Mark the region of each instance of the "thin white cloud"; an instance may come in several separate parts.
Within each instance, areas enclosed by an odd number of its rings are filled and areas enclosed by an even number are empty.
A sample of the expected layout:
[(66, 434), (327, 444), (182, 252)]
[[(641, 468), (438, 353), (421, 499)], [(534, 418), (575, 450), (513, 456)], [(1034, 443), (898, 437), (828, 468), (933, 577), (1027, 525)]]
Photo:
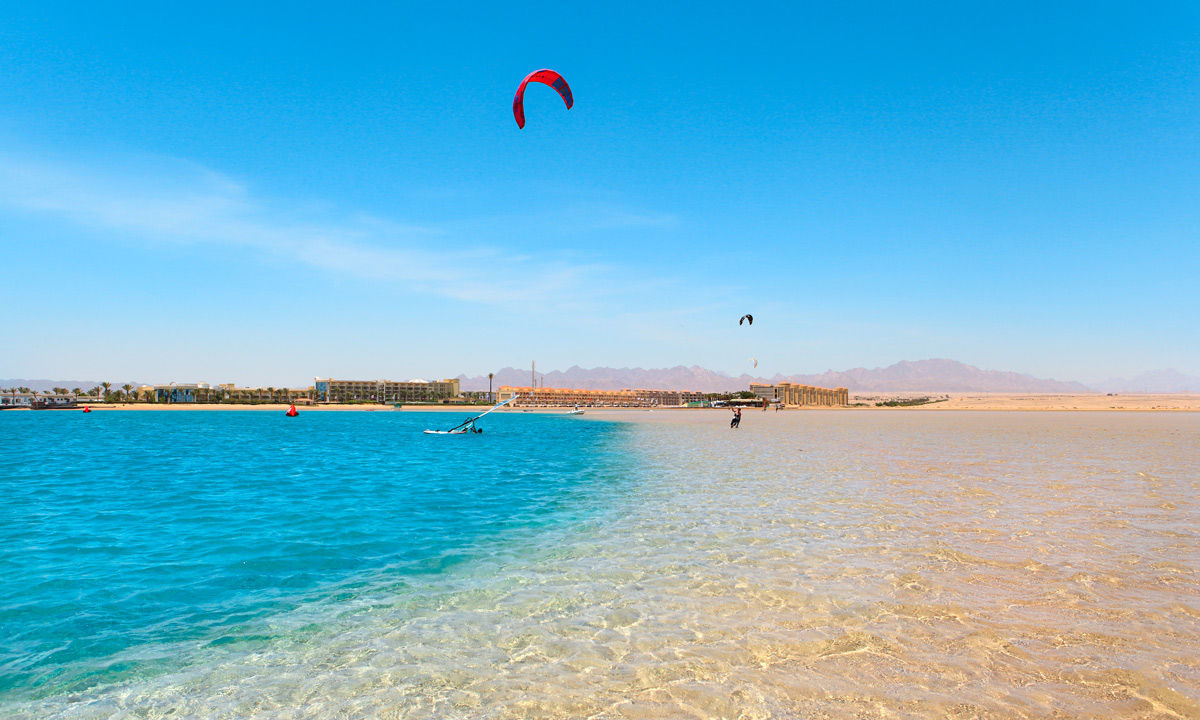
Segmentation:
[[(98, 169), (0, 155), (0, 203), (19, 211), (53, 215), (88, 229), (125, 233), (153, 243), (225, 245), (265, 254), (344, 275), (401, 283), (410, 290), (466, 301), (497, 304), (585, 298), (621, 292), (616, 271), (600, 264), (510, 254), (494, 248), (469, 244), (469, 235), (454, 220), (442, 225), (408, 224), (374, 216), (357, 215), (346, 219), (303, 221), (304, 208), (286, 208), (254, 196), (241, 182), (209, 169), (180, 161), (162, 161), (147, 166)], [(672, 218), (634, 213), (608, 205), (593, 212), (593, 219), (609, 226), (670, 223)]]

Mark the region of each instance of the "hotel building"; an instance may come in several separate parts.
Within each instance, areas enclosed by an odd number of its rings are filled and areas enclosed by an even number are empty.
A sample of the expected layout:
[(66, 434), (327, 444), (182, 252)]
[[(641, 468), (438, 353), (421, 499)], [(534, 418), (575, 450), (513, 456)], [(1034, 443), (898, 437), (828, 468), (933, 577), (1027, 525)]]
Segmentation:
[(136, 389), (136, 399), (145, 402), (173, 404), (206, 403), (246, 403), (250, 404), (287, 402), (292, 403), (310, 401), (312, 392), (311, 388), (287, 388), (237, 387), (231, 383), (213, 386), (207, 383), (171, 383), (160, 385), (143, 385)]
[(831, 389), (785, 382), (773, 385), (769, 384), (751, 383), (749, 389), (756, 397), (768, 401), (793, 406), (813, 406), (844, 407), (849, 405), (848, 389), (843, 387)]
[(519, 396), (512, 406), (535, 407), (570, 407), (576, 405), (590, 407), (676, 407), (685, 405), (690, 402), (701, 402), (704, 398), (703, 393), (690, 391), (656, 390), (589, 390), (585, 389), (516, 387), (504, 385), (497, 390), (497, 402), (509, 400), (515, 395)]
[(314, 378), (313, 398), (318, 402), (370, 402), (391, 403), (414, 402), (438, 402), (457, 397), (460, 393), (460, 381), (456, 378), (437, 381), (427, 381), (418, 379), (405, 382), (385, 380), (339, 380)]
[(32, 393), (20, 393), (13, 392), (0, 394), (0, 409), (19, 408), (31, 408), (35, 397)]

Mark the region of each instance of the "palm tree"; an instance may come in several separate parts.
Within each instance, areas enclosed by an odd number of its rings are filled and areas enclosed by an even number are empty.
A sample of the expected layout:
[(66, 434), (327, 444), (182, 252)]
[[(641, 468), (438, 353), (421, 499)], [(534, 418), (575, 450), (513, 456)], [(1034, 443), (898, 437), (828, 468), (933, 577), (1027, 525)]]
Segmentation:
[(83, 392), (81, 388), (76, 387), (72, 390), (72, 394), (74, 394), (77, 398), (82, 396)]
[(489, 383), (488, 398), (489, 402), (493, 402), (494, 398), (492, 392), (492, 381), (495, 373), (489, 372), (488, 375)]
[(130, 392), (133, 388), (131, 384), (126, 383), (120, 388), (124, 391), (127, 401), (130, 396)]
[(109, 392), (113, 384), (109, 382), (102, 382), (101, 385), (103, 387), (104, 399), (107, 401), (109, 398)]
[(95, 386), (88, 391), (87, 394), (94, 397), (98, 398), (101, 390), (100, 386)]

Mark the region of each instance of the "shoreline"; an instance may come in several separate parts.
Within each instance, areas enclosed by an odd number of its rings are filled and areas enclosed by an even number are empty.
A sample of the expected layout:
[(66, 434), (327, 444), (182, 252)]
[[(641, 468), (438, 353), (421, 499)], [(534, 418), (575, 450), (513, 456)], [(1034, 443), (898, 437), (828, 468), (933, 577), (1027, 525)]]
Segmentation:
[[(967, 393), (941, 393), (949, 398), (924, 404), (894, 407), (876, 406), (875, 402), (924, 396), (924, 393), (905, 392), (901, 393), (856, 393), (851, 396), (852, 405), (845, 407), (812, 406), (808, 407), (786, 407), (778, 412), (786, 414), (801, 412), (885, 412), (908, 411), (931, 412), (962, 411), (1023, 412), (1200, 412), (1200, 394), (1131, 394), (1115, 395), (1093, 394)], [(284, 403), (250, 405), (221, 403), (205, 404), (85, 403), (69, 410), (79, 412), (85, 405), (96, 411), (122, 410), (133, 411), (286, 411), (289, 405)], [(319, 405), (297, 405), (298, 412), (435, 412), (466, 413), (486, 411), (489, 405), (407, 405), (399, 409), (387, 404), (323, 404)], [(653, 408), (585, 408), (583, 417), (613, 415), (643, 415), (649, 413), (728, 413), (730, 408), (689, 408), (675, 407)], [(574, 406), (500, 408), (499, 413), (565, 414)], [(763, 414), (759, 408), (747, 407), (743, 412)], [(766, 414), (776, 414), (772, 408)]]

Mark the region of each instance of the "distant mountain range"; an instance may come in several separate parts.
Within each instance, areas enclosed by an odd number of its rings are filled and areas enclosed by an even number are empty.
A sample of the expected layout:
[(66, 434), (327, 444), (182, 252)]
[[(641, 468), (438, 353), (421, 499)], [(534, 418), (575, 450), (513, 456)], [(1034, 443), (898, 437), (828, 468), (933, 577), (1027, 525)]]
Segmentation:
[(982, 369), (956, 361), (944, 359), (930, 359), (918, 361), (902, 361), (884, 368), (857, 368), (841, 372), (830, 371), (817, 375), (793, 376), (785, 379), (795, 382), (826, 387), (846, 387), (856, 391), (917, 391), (952, 392), (1090, 392), (1090, 388), (1078, 382), (1036, 378), (1030, 375)]
[[(37, 379), (0, 379), (0, 388), (27, 387), (37, 392), (49, 391), (56, 387), (64, 387), (69, 390), (79, 388), (86, 392), (94, 387), (100, 386), (101, 381), (91, 380), (59, 380)], [(129, 381), (113, 382), (112, 389), (119, 388)], [(137, 385), (138, 383), (129, 382), (128, 384)]]
[[(985, 370), (947, 358), (899, 362), (884, 368), (858, 368), (814, 374), (776, 375), (768, 377), (746, 375), (732, 376), (696, 366), (654, 369), (597, 367), (589, 369), (573, 366), (564, 371), (551, 371), (537, 374), (544, 386), (616, 390), (625, 388), (695, 390), (706, 392), (744, 391), (751, 382), (790, 382), (827, 387), (847, 387), (853, 392), (1016, 392), (1049, 393), (1110, 392), (1145, 393), (1200, 393), (1200, 378), (1169, 369), (1148, 372), (1129, 378), (1115, 378), (1090, 386), (1077, 382), (1037, 378), (1026, 374)], [(100, 384), (97, 380), (0, 379), (0, 388), (27, 387), (40, 391), (58, 387), (89, 389)], [(494, 374), (493, 389), (502, 385), (529, 386), (530, 370), (507, 367)], [(463, 390), (487, 390), (487, 376), (468, 377), (460, 374)], [(126, 381), (112, 383), (114, 388), (122, 386)]]
[[(884, 368), (856, 368), (840, 372), (831, 370), (818, 374), (775, 375), (767, 378), (748, 375), (731, 376), (696, 366), (655, 369), (602, 367), (589, 369), (573, 366), (565, 371), (551, 371), (538, 374), (539, 382), (548, 387), (566, 387), (613, 390), (625, 388), (650, 389), (686, 389), (707, 392), (743, 391), (751, 382), (790, 382), (828, 387), (848, 387), (853, 392), (921, 391), (928, 392), (1022, 392), (1048, 393), (1109, 392), (1200, 392), (1200, 379), (1169, 370), (1150, 373), (1126, 380), (1114, 380), (1094, 388), (1078, 382), (1036, 378), (1027, 374), (985, 370), (947, 358), (899, 362)], [(494, 374), (493, 388), (503, 385), (529, 386), (531, 379), (529, 370), (507, 367)], [(489, 384), (486, 376), (459, 376), (464, 390), (486, 390)]]
[(1095, 385), (1097, 389), (1104, 392), (1153, 393), (1200, 393), (1200, 376), (1190, 376), (1173, 369), (1165, 369), (1140, 374), (1131, 378), (1114, 378)]

